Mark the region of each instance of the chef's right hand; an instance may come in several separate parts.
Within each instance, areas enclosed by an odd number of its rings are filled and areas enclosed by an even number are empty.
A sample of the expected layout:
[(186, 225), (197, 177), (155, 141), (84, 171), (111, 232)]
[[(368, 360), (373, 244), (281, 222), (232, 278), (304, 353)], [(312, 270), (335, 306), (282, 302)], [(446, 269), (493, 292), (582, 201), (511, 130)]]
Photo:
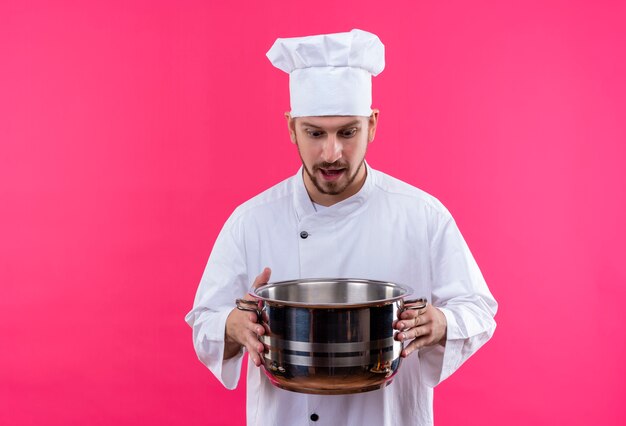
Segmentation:
[[(258, 336), (262, 335), (266, 332), (262, 325), (257, 323), (257, 315), (253, 312), (240, 310), (235, 307), (230, 313), (226, 321), (224, 359), (228, 359), (238, 354), (243, 345), (248, 352), (252, 361), (257, 367), (261, 365), (261, 353), (263, 353), (264, 347), (262, 343), (258, 340)], [(255, 289), (260, 287), (268, 282), (272, 271), (266, 267), (260, 275), (254, 280), (253, 287)], [(246, 300), (253, 300), (255, 299), (247, 293), (243, 298)]]

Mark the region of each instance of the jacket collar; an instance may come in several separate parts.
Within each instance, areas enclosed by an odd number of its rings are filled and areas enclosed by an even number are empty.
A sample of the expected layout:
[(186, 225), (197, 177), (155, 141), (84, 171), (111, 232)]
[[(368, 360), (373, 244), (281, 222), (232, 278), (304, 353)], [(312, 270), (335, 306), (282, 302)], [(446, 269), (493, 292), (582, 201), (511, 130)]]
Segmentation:
[(368, 200), (374, 186), (375, 172), (365, 161), (364, 165), (367, 173), (365, 181), (358, 193), (319, 212), (315, 210), (313, 203), (305, 187), (303, 175), (303, 167), (301, 166), (297, 173), (292, 179), (294, 187), (294, 204), (298, 220), (301, 220), (311, 215), (316, 214), (320, 216), (341, 217), (347, 216), (360, 209)]

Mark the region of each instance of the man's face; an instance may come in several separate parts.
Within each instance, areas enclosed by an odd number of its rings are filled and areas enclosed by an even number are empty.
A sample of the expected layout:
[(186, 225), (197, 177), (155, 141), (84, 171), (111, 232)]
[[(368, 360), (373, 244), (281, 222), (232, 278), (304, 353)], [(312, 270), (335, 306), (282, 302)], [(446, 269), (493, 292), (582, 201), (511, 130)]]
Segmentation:
[(293, 119), (287, 115), (291, 139), (297, 146), (304, 168), (304, 177), (305, 185), (311, 197), (316, 203), (329, 206), (343, 200), (357, 193), (364, 183), (366, 175), (364, 160), (368, 145), (374, 138), (378, 114), (376, 109), (370, 117), (346, 116), (300, 117)]

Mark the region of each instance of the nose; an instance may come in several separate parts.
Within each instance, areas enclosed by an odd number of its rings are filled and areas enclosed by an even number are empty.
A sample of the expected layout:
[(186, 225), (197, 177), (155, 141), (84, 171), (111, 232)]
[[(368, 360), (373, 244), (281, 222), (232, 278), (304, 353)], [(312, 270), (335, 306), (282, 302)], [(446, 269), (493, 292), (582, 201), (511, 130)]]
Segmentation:
[(329, 163), (333, 163), (338, 160), (342, 157), (342, 146), (336, 135), (330, 134), (324, 142), (322, 149), (322, 161)]

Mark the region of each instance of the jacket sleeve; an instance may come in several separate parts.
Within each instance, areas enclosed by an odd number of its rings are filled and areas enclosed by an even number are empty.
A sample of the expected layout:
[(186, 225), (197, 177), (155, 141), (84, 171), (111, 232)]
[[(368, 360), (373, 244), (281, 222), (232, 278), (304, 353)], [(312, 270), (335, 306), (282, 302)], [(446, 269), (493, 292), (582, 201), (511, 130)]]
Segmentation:
[(244, 250), (235, 221), (232, 216), (224, 226), (215, 243), (198, 288), (194, 302), (193, 309), (186, 315), (185, 320), (193, 329), (193, 343), (197, 356), (226, 388), (233, 389), (237, 386), (240, 377), (243, 355), (243, 349), (234, 357), (223, 361), (225, 342), (225, 330), (226, 320), (229, 314), (235, 307), (235, 299), (244, 296), (250, 285), (244, 259)]
[(449, 216), (442, 220), (433, 235), (431, 242), (432, 303), (444, 313), (447, 321), (447, 338), (445, 346), (439, 345), (424, 348), (419, 351), (420, 361), (427, 385), (433, 387), (448, 377), (455, 371), (493, 335), (496, 325), (494, 318), (497, 310), (497, 303), (490, 292), (479, 268), (453, 219)]

